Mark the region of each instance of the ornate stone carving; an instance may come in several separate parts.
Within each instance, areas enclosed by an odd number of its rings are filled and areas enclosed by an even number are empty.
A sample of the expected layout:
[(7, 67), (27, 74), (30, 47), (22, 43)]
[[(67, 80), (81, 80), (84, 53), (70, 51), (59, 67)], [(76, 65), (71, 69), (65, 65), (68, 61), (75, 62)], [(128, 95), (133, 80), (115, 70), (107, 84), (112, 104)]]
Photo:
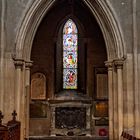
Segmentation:
[(90, 99), (88, 103), (83, 103), (82, 100), (80, 101), (67, 101), (59, 103), (51, 103), (50, 105), (52, 114), (50, 115), (52, 116), (51, 123), (51, 128), (50, 132), (51, 136), (59, 136), (57, 135), (66, 136), (76, 136), (91, 135), (90, 117), (91, 117), (90, 111), (91, 103)]
[(69, 130), (70, 129), (79, 128), (81, 129), (86, 128), (86, 108), (82, 107), (57, 107), (55, 110), (55, 127), (59, 129), (63, 129), (65, 128)]

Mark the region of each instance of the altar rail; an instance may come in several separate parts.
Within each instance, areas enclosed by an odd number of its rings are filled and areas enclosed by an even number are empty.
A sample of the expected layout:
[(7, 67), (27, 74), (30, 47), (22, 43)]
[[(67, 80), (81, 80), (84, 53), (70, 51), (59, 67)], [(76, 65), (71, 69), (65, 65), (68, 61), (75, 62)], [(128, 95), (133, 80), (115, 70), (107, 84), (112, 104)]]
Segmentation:
[(127, 132), (123, 131), (121, 137), (122, 135), (122, 140), (140, 140), (140, 138), (137, 138), (131, 134), (128, 133), (130, 132)]
[(17, 115), (15, 111), (12, 113), (13, 119), (6, 124), (2, 124), (2, 120), (3, 116), (1, 110), (0, 113), (0, 140), (20, 140), (20, 122), (16, 121), (16, 115)]

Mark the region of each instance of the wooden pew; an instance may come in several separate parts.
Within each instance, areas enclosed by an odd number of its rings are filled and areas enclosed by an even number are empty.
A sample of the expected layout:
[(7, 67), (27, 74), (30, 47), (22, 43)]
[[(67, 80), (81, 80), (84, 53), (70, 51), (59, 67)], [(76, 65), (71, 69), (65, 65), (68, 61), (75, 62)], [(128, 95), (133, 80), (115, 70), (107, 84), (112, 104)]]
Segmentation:
[(16, 115), (17, 115), (15, 111), (14, 110), (12, 114), (13, 118), (10, 122), (9, 120), (8, 123), (4, 125), (3, 123), (2, 125), (2, 121), (3, 117), (1, 110), (0, 113), (0, 140), (20, 140), (20, 122), (16, 121)]
[(140, 140), (139, 138), (137, 138), (131, 134), (130, 134), (127, 132), (123, 131), (121, 136), (122, 138), (122, 140)]

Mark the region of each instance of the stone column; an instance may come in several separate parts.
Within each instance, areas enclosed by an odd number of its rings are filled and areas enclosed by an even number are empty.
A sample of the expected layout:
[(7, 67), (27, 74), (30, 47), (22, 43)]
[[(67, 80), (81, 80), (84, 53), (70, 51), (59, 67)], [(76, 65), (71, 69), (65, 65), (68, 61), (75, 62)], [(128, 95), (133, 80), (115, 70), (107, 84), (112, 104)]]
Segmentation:
[(17, 113), (17, 120), (20, 120), (21, 108), (20, 109), (21, 103), (21, 98), (22, 86), (22, 82), (21, 84), (22, 80), (22, 75), (23, 61), (22, 59), (14, 59), (15, 69), (16, 67), (15, 74), (15, 96), (14, 94), (15, 98), (14, 96), (15, 100), (15, 107), (14, 107)]
[(117, 101), (118, 105), (118, 140), (121, 140), (121, 136), (123, 129), (123, 76), (122, 74), (123, 70), (122, 72), (124, 60), (122, 59), (118, 59), (120, 60), (115, 60), (114, 63), (116, 67), (117, 71), (117, 95), (115, 96), (118, 96), (118, 103)]
[(4, 112), (4, 99), (5, 101), (4, 97), (5, 93), (4, 95), (5, 92), (4, 89), (5, 83), (4, 85), (5, 79), (5, 72), (4, 74), (5, 68), (4, 69), (5, 65), (5, 63), (4, 56), (6, 46), (5, 48), (6, 45), (7, 47), (6, 40), (6, 21), (5, 23), (6, 17), (6, 2), (5, 0), (1, 0), (1, 2), (0, 0), (1, 8), (0, 12), (1, 10), (0, 14), (1, 12), (0, 21), (1, 19), (0, 24), (0, 33), (1, 31), (0, 36), (0, 110)]
[(51, 109), (51, 126), (50, 135), (52, 136), (56, 136), (55, 127), (55, 106), (54, 105), (50, 105)]
[(113, 102), (114, 97), (112, 96), (114, 96), (113, 93), (113, 65), (112, 61), (106, 61), (105, 64), (106, 67), (108, 67), (108, 89), (109, 103), (109, 140), (114, 140), (114, 134), (113, 130), (114, 126), (112, 125), (114, 124), (113, 121), (114, 123), (113, 118), (113, 114), (114, 116), (113, 110), (114, 112), (113, 105), (114, 107)]
[(133, 0), (132, 5), (132, 15), (133, 23), (132, 21), (133, 29), (133, 71), (134, 75), (133, 82), (134, 90), (133, 88), (134, 96), (134, 135), (138, 138), (140, 138), (140, 104), (139, 100), (140, 102), (139, 87), (139, 71), (138, 73), (139, 69), (138, 57), (139, 49), (139, 38), (138, 33), (139, 25), (136, 23), (138, 22), (137, 19), (139, 18), (137, 14), (137, 10), (138, 0)]
[(91, 120), (90, 122), (91, 118), (90, 116), (91, 114), (91, 109), (90, 111), (91, 105), (87, 105), (86, 108), (86, 129), (87, 133), (86, 131), (86, 136), (91, 136)]
[(33, 62), (31, 61), (26, 61), (25, 64), (25, 89), (26, 87), (25, 92), (25, 136), (28, 140), (29, 134), (29, 111), (30, 97), (30, 69), (32, 65)]

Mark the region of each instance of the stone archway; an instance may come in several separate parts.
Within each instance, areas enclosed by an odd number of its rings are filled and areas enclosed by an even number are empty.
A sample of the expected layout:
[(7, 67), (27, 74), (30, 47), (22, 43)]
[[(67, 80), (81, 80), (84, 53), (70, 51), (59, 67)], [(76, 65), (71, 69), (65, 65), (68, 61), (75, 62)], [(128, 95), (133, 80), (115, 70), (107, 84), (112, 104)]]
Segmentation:
[[(121, 32), (120, 26), (117, 20), (109, 2), (96, 0), (92, 2), (91, 2), (88, 0), (83, 0), (92, 12), (96, 19), (101, 29), (105, 40), (108, 58), (108, 60), (113, 60), (113, 59), (125, 57), (126, 52), (125, 51), (125, 45), (123, 41), (123, 36)], [(39, 1), (35, 1), (32, 5), (24, 18), (17, 34), (16, 43), (16, 58), (21, 58), (26, 60), (30, 60), (30, 56), (32, 45), (33, 39), (35, 35), (37, 29), (40, 23), (47, 12), (51, 7), (54, 4), (55, 0), (50, 0), (46, 2), (46, 1), (41, 0)]]
[[(89, 8), (95, 17), (102, 31), (105, 40), (107, 52), (108, 60), (105, 65), (108, 66), (109, 86), (109, 126), (110, 132), (109, 136), (111, 140), (115, 139), (117, 140), (118, 139), (123, 128), (123, 122), (122, 118), (123, 112), (123, 99), (122, 92), (123, 94), (122, 85), (122, 69), (125, 53), (125, 46), (123, 40), (123, 35), (122, 35), (120, 27), (117, 21), (110, 4), (106, 1), (94, 0), (96, 1), (83, 0), (85, 3)], [(55, 0), (50, 0), (46, 1), (42, 0), (36, 0), (31, 6), (23, 20), (21, 25), (17, 34), (16, 43), (16, 53), (14, 61), (15, 61), (16, 69), (16, 80), (18, 87), (15, 91), (19, 98), (17, 99), (20, 99), (17, 103), (16, 108), (19, 115), (18, 117), (20, 119), (22, 115), (23, 120), (21, 120), (22, 124), (22, 132), (21, 134), (23, 138), (23, 132), (25, 127), (26, 131), (26, 137), (28, 137), (28, 130), (29, 120), (27, 119), (29, 106), (29, 88), (30, 84), (29, 80), (30, 76), (30, 67), (32, 62), (30, 61), (30, 57), (32, 45), (33, 40), (37, 29), (40, 23), (47, 12), (55, 2)], [(20, 95), (21, 93), (25, 92), (27, 95), (25, 99), (23, 100), (26, 105), (21, 107), (20, 100), (21, 100)], [(118, 95), (118, 99), (114, 99), (114, 94)], [(118, 120), (119, 124), (117, 126), (115, 122)], [(19, 111), (24, 108), (24, 112)], [(117, 91), (113, 90), (117, 87)], [(112, 84), (115, 83), (115, 85)]]

